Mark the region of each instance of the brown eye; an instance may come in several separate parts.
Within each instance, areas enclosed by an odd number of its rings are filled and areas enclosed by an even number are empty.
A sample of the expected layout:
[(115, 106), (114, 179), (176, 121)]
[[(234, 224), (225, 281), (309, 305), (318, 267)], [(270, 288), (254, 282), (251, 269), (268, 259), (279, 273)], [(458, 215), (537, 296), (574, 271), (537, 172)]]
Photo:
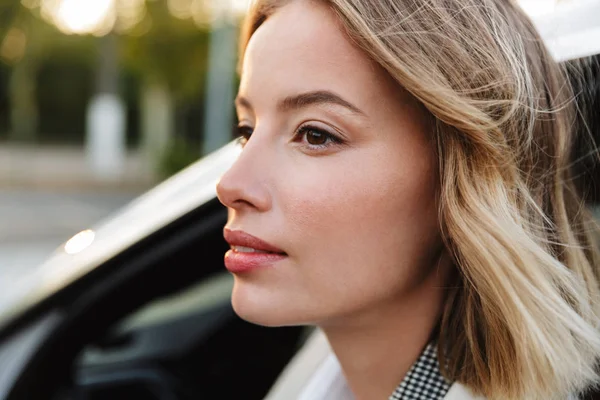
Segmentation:
[(253, 128), (249, 126), (244, 125), (240, 125), (236, 127), (235, 132), (236, 130), (236, 135), (240, 144), (245, 145), (246, 143), (249, 139), (253, 132)]
[(308, 128), (305, 133), (307, 142), (312, 145), (322, 145), (326, 144), (329, 138), (328, 139), (328, 134), (312, 129)]
[(335, 145), (343, 144), (343, 141), (335, 135), (322, 129), (307, 125), (298, 129), (294, 137), (297, 142), (303, 143), (306, 148), (313, 150), (317, 150), (324, 149), (330, 146)]

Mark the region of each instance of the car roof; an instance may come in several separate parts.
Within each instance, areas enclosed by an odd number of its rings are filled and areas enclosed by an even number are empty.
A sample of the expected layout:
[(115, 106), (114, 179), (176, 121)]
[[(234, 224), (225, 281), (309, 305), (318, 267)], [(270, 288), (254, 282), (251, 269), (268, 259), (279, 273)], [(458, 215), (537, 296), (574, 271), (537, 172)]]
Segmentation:
[(192, 211), (216, 198), (216, 184), (224, 172), (233, 164), (241, 149), (235, 142), (231, 142), (158, 185), (103, 221), (75, 236), (61, 246), (39, 267), (29, 272), (0, 293), (0, 330), (20, 315), (78, 280), (96, 268), (146, 237)]
[[(600, 0), (550, 1), (552, 7), (544, 12), (535, 13), (536, 7), (540, 6), (540, 0), (521, 0), (525, 10), (529, 11), (531, 19), (554, 58), (558, 61), (563, 61), (595, 55), (600, 53)], [(531, 3), (531, 7), (526, 6)]]

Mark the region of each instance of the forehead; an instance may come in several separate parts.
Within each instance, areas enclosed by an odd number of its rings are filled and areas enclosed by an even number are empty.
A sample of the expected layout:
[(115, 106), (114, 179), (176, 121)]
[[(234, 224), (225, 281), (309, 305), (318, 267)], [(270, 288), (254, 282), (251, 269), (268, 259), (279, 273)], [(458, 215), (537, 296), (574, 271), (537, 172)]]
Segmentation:
[(341, 95), (362, 98), (363, 102), (368, 102), (382, 95), (381, 91), (390, 85), (390, 79), (377, 64), (372, 61), (364, 52), (354, 45), (344, 30), (336, 14), (322, 2), (310, 0), (294, 0), (275, 11), (257, 30), (249, 41), (243, 60), (240, 92), (251, 96), (258, 91), (264, 96), (265, 91), (284, 90), (286, 95), (295, 92), (314, 90), (331, 90)]

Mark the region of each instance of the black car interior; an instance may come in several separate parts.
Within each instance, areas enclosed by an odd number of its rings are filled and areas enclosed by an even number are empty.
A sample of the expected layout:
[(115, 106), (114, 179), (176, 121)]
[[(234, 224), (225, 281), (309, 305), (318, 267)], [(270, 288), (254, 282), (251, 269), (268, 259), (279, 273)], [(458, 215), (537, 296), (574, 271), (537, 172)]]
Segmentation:
[(566, 66), (575, 92), (580, 116), (578, 120), (578, 133), (575, 139), (574, 153), (571, 158), (574, 162), (574, 178), (579, 189), (587, 203), (591, 204), (600, 205), (600, 155), (599, 151), (600, 147), (600, 54), (566, 62)]
[(245, 322), (235, 315), (228, 299), (231, 282), (229, 275), (223, 273), (223, 255), (227, 248), (221, 234), (227, 213), (221, 205), (213, 201), (152, 235), (95, 272), (87, 280), (95, 280), (91, 289), (84, 280), (54, 299), (56, 306), (65, 310), (66, 318), (35, 355), (12, 391), (10, 399), (97, 400), (137, 399), (142, 400), (224, 399), (262, 399), (278, 375), (302, 343), (307, 333), (306, 328), (264, 328)]

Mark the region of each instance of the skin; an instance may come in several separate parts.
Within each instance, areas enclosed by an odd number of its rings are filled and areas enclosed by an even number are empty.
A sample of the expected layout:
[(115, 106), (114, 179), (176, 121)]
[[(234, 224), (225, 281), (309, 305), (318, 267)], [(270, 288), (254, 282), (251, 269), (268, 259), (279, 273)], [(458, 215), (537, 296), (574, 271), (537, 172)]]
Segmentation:
[[(266, 326), (316, 324), (324, 330), (357, 399), (388, 398), (427, 343), (439, 317), (444, 299), (444, 287), (450, 268), (440, 237), (438, 214), (438, 166), (428, 120), (420, 105), (348, 39), (334, 13), (319, 2), (295, 0), (277, 10), (252, 36), (244, 56), (241, 80), (236, 106), (242, 134), (250, 135), (239, 158), (216, 187), (220, 201), (229, 208), (228, 229), (243, 230), (283, 250), (289, 256), (271, 267), (236, 274), (231, 304), (243, 319)], [(332, 91), (355, 109), (329, 102), (281, 106), (285, 98), (316, 91)], [(324, 138), (314, 128), (337, 135), (341, 143)]]

